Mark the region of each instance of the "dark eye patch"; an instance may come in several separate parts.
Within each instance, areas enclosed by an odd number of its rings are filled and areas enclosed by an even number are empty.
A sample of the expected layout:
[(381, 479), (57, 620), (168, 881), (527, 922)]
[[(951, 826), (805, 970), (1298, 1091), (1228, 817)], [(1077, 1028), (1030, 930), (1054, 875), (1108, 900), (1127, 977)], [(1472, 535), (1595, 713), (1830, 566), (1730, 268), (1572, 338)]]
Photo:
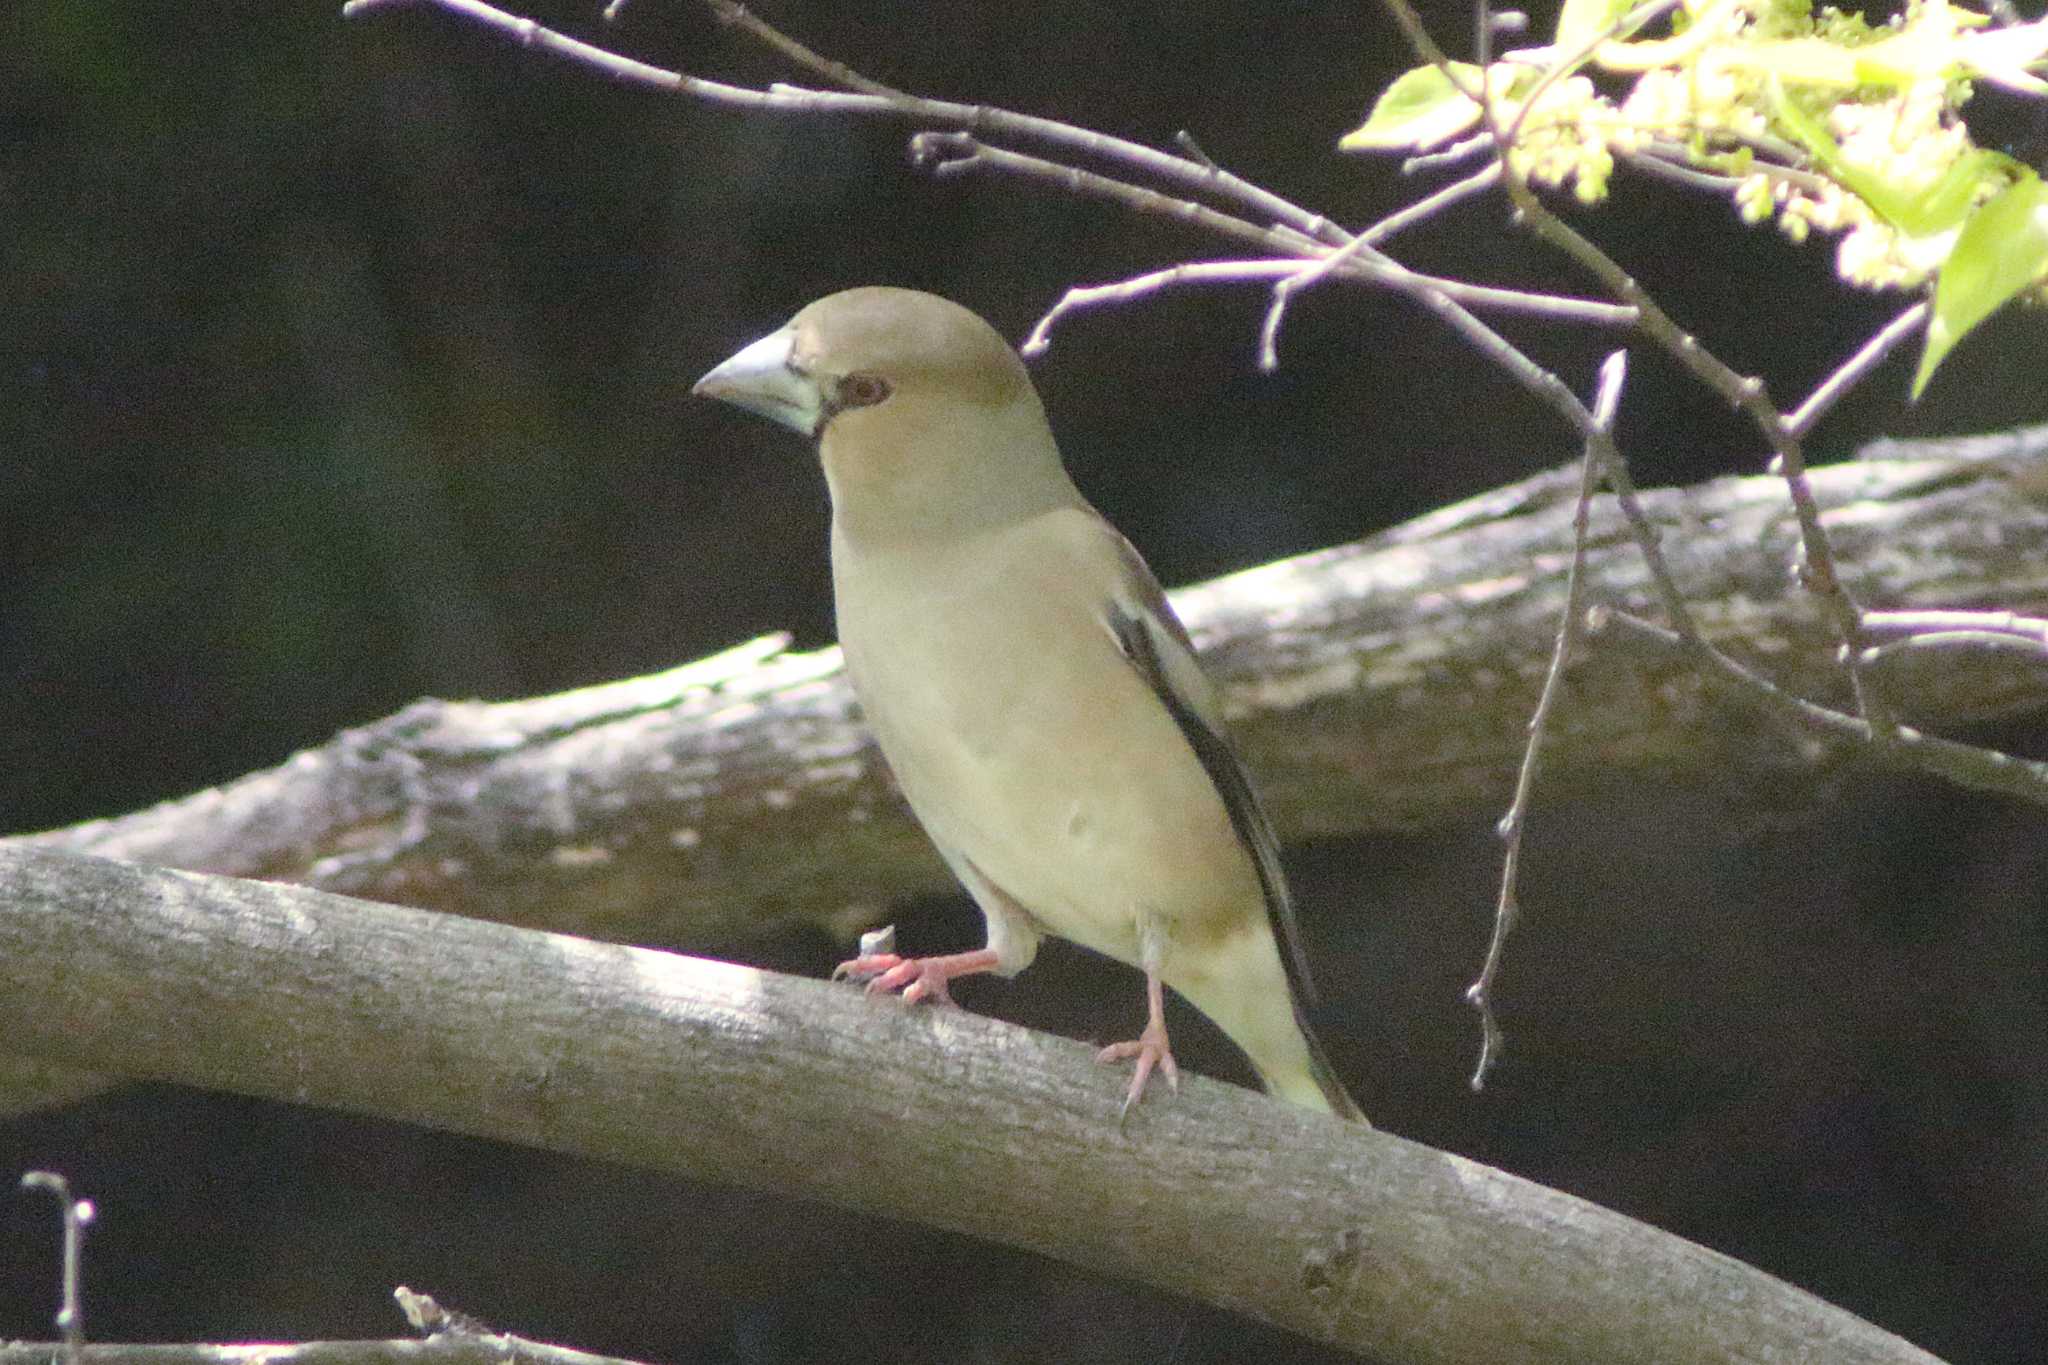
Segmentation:
[(834, 407), (839, 410), (873, 406), (885, 401), (893, 392), (892, 385), (877, 375), (856, 373), (845, 376), (838, 381), (834, 393)]

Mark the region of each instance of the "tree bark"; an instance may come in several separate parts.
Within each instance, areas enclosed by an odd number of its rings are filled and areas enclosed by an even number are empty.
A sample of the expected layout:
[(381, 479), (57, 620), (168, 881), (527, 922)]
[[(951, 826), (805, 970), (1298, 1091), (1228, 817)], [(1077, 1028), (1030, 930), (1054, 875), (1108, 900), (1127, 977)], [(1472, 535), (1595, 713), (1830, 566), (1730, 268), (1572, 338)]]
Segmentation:
[[(883, 919), (890, 902), (951, 887), (868, 740), (834, 649), (799, 655), (773, 636), (671, 672), (549, 697), (495, 704), (427, 700), (234, 783), (119, 818), (0, 842), (310, 885), (405, 904), (628, 941), (713, 946), (796, 916), (848, 933)], [(1284, 838), (1423, 829), (1495, 817), (1506, 805), (1563, 603), (1577, 473), (1561, 470), (1495, 491), (1357, 543), (1256, 568), (1173, 595), (1225, 699), (1240, 748)], [(1868, 458), (1812, 472), (1849, 585), (1867, 607), (2048, 611), (2048, 434), (2030, 433), (1874, 449)], [(1770, 787), (1785, 801), (1841, 755), (1702, 684), (1678, 657), (1595, 640), (1574, 667), (1545, 747), (1538, 802), (1575, 800), (1642, 779)], [(1780, 481), (1753, 476), (1645, 495), (1681, 584), (1708, 637), (1795, 693), (1834, 704), (1846, 699), (1833, 633), (1789, 570), (1798, 540)], [(1903, 719), (1936, 731), (2039, 707), (2048, 693), (2039, 653), (1901, 657), (1873, 674)], [(1657, 617), (1639, 554), (1605, 498), (1595, 509), (1588, 602)]]
[(20, 848), (0, 850), (0, 1031), (18, 1051), (76, 1067), (318, 1105), (809, 1198), (1001, 1242), (1217, 1304), (1383, 1361), (1929, 1362), (1907, 1343), (1739, 1262), (1577, 1199), (1452, 1155), (1198, 1078), (1149, 1098), (1119, 1132), (1120, 1079), (1094, 1065), (1085, 1046), (950, 1009), (907, 1010), (822, 981), (255, 883)]

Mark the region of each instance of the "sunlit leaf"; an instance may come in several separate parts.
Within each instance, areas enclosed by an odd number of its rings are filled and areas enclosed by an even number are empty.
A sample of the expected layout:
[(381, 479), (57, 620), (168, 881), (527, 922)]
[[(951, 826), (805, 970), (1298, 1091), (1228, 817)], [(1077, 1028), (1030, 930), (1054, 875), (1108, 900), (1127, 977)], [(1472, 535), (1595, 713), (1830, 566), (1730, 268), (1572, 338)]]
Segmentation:
[(1632, 8), (1630, 0), (1564, 0), (1554, 35), (1554, 45), (1568, 53), (1575, 51), (1596, 38)]
[(1956, 44), (1963, 68), (1970, 74), (2028, 94), (2048, 94), (2048, 84), (2026, 69), (2048, 59), (2048, 19), (2031, 23), (2011, 25), (1986, 32), (1965, 34), (1959, 37)]
[(1809, 37), (1730, 45), (1720, 56), (1727, 66), (1758, 71), (1797, 84), (1848, 88), (1859, 84), (1856, 55), (1852, 50), (1820, 38)]
[(1969, 216), (1939, 274), (1925, 348), (1911, 391), (1916, 400), (1945, 356), (1977, 325), (2048, 272), (2048, 185), (2031, 171)]
[(1730, 44), (1718, 56), (1728, 66), (1770, 74), (1790, 83), (1844, 89), (1868, 85), (1904, 89), (1922, 81), (1974, 74), (2021, 89), (2048, 88), (2022, 69), (2048, 52), (2048, 24), (2015, 26), (1987, 34), (1963, 32), (1965, 26), (1982, 21), (1982, 17), (1941, 4), (1922, 4), (1910, 25), (1873, 42), (1848, 44), (1832, 37), (1812, 36)]
[(1806, 149), (1822, 172), (1864, 200), (1876, 214), (1908, 236), (1925, 237), (1956, 227), (1969, 211), (1981, 182), (2002, 166), (2018, 167), (2018, 163), (1995, 152), (1979, 149), (1957, 159), (1934, 184), (1911, 192), (1849, 161), (1819, 121), (1786, 96), (1775, 76), (1769, 85), (1773, 118)]
[[(1458, 89), (1439, 67), (1432, 65), (1415, 68), (1398, 77), (1380, 96), (1364, 124), (1342, 138), (1337, 145), (1342, 151), (1424, 151), (1457, 137), (1481, 118), (1481, 107)], [(1481, 69), (1468, 64), (1453, 63), (1452, 68), (1475, 89), (1479, 88)]]
[(1904, 201), (1905, 219), (1899, 224), (1914, 235), (1923, 236), (1946, 230), (1964, 221), (1976, 200), (1978, 188), (2002, 166), (2018, 169), (2019, 163), (2003, 154), (1979, 148), (1959, 157), (1938, 182)]

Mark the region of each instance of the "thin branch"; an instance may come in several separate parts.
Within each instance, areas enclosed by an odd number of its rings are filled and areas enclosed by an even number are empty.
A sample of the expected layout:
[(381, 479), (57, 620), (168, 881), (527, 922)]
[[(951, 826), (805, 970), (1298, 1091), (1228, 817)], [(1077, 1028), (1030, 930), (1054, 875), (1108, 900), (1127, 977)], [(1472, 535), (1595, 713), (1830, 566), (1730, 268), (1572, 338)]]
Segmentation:
[[(1581, 481), (1573, 518), (1573, 546), (1566, 577), (1566, 598), (1542, 689), (1528, 725), (1528, 738), (1510, 806), (1498, 826), (1505, 848), (1493, 930), (1480, 975), (1467, 989), (1466, 999), (1480, 1014), (1482, 1037), (1480, 1055), (1469, 1083), (1474, 1092), (1482, 1090), (1488, 1073), (1502, 1050), (1504, 1039), (1492, 1007), (1492, 987), (1503, 957), (1506, 940), (1519, 917), (1518, 876), (1523, 836), (1548, 721), (1562, 687), (1563, 676), (1585, 632), (1585, 572), (1591, 504), (1598, 487), (1602, 464), (1597, 443), (1588, 439), (1581, 461)], [(1611, 433), (1627, 369), (1627, 351), (1611, 353), (1600, 369), (1592, 415), (1599, 432)]]
[(780, 31), (734, 0), (704, 0), (721, 23), (739, 30), (767, 46), (794, 65), (810, 71), (843, 88), (900, 101), (913, 98), (905, 92), (863, 75), (844, 63), (825, 57)]
[[(1731, 139), (1755, 154), (1750, 163), (1750, 172), (1763, 175), (1773, 180), (1816, 192), (1826, 188), (1830, 183), (1823, 177), (1791, 165), (1780, 164), (1764, 158), (1776, 154), (1797, 155), (1797, 149), (1787, 147), (1773, 139), (1753, 137)], [(1644, 169), (1655, 171), (1659, 165), (1672, 172), (1683, 170), (1692, 157), (1692, 148), (1680, 141), (1652, 137), (1633, 158), (1639, 155)], [(1738, 178), (1693, 171), (1708, 182), (1704, 187), (1715, 193), (1725, 193), (1738, 182)]]
[[(1925, 323), (1930, 305), (1923, 301), (1909, 307), (1878, 331), (1847, 361), (1818, 385), (1805, 401), (1785, 419), (1788, 429), (1799, 435), (1807, 434), (1839, 400), (1878, 367), (1902, 341), (1919, 330)], [(1871, 612), (1865, 611), (1862, 616), (1867, 630)]]
[(1398, 233), (1435, 215), (1454, 204), (1491, 188), (1499, 182), (1500, 170), (1497, 163), (1490, 163), (1479, 171), (1443, 187), (1422, 199), (1379, 219), (1358, 235), (1373, 245), (1379, 245)]
[(1172, 218), (1216, 234), (1283, 255), (1298, 254), (1299, 238), (1287, 236), (1278, 228), (1263, 226), (1190, 199), (1172, 197), (1147, 187), (1077, 167), (993, 146), (966, 132), (927, 132), (912, 136), (909, 150), (913, 164), (944, 180), (989, 171), (1051, 186), (1075, 195), (1105, 199), (1136, 212)]
[(1702, 171), (1686, 165), (1680, 165), (1650, 151), (1628, 151), (1621, 154), (1622, 159), (1631, 166), (1648, 174), (1691, 188), (1718, 194), (1731, 192), (1741, 181), (1736, 178)]
[[(1452, 282), (1411, 273), (1372, 249), (1396, 233), (1498, 183), (1500, 168), (1496, 161), (1477, 173), (1442, 188), (1418, 202), (1383, 218), (1356, 236), (1350, 245), (1328, 254), (1308, 268), (1284, 278), (1276, 286), (1259, 337), (1259, 366), (1267, 374), (1278, 370), (1277, 343), (1285, 312), (1295, 295), (1337, 272), (1364, 273), (1401, 288), (1422, 282), (1454, 300), (1480, 306), (1517, 307), (1557, 320), (1576, 320), (1603, 325), (1635, 325), (1634, 312), (1592, 301), (1506, 291), (1509, 298), (1530, 301), (1527, 305), (1494, 297), (1503, 291), (1464, 292)], [(1399, 277), (1389, 278), (1383, 273), (1390, 269), (1401, 272)]]
[[(1674, 322), (1635, 280), (1601, 250), (1541, 204), (1540, 199), (1511, 173), (1508, 178), (1509, 193), (1533, 230), (1587, 268), (1619, 298), (1641, 309), (1641, 328), (1710, 389), (1747, 412), (1775, 453), (1771, 470), (1784, 480), (1800, 531), (1803, 554), (1801, 579), (1826, 608), (1840, 640), (1852, 653), (1860, 643), (1860, 611), (1841, 576), (1814, 497), (1800, 439), (1771, 402), (1762, 379), (1738, 375)], [(1881, 737), (1891, 732), (1886, 710), (1867, 686), (1853, 654), (1844, 664), (1861, 713)]]
[[(1703, 678), (1749, 698), (1821, 737), (1868, 745), (1876, 740), (1869, 721), (1810, 702), (1776, 686), (1758, 673), (1702, 641), (1690, 640), (1622, 612), (1603, 612), (1596, 608), (1591, 629), (1642, 647), (1681, 654), (1701, 668)], [(2039, 804), (2048, 798), (2048, 762), (2022, 758), (1929, 735), (1901, 724), (1881, 750), (1892, 766), (1942, 778), (1962, 787)]]
[[(1276, 281), (1276, 299), (1300, 280), (1320, 280), (1333, 273), (1411, 293), (1433, 289), (1465, 305), (1540, 317), (1550, 321), (1627, 326), (1633, 319), (1628, 310), (1596, 301), (1479, 286), (1411, 272), (1383, 258), (1360, 260), (1357, 255), (1370, 249), (1363, 235), (1339, 251), (1308, 260), (1238, 260), (1183, 263), (1108, 284), (1071, 287), (1035, 325), (1018, 348), (1025, 356), (1036, 356), (1049, 349), (1052, 329), (1071, 313), (1127, 303), (1174, 287)], [(1264, 359), (1276, 321), (1271, 316), (1261, 339), (1261, 368), (1275, 368)]]
[[(1708, 388), (1748, 414), (1775, 453), (1771, 470), (1784, 480), (1800, 531), (1802, 548), (1801, 579), (1822, 603), (1843, 647), (1843, 666), (1856, 697), (1858, 713), (1869, 720), (1880, 738), (1888, 738), (1894, 728), (1886, 708), (1867, 686), (1862, 672), (1860, 610), (1841, 577), (1813, 495), (1800, 437), (1770, 400), (1762, 379), (1738, 374), (1682, 329), (1617, 262), (1546, 207), (1505, 153), (1510, 143), (1497, 131), (1497, 156), (1505, 172), (1504, 185), (1520, 217), (1537, 235), (1580, 265), (1618, 300), (1638, 308), (1640, 328)], [(1476, 90), (1453, 67), (1409, 0), (1383, 0), (1420, 58), (1444, 71), (1446, 78), (1481, 105), (1489, 127), (1498, 128), (1490, 89), (1483, 72)]]
[[(1263, 373), (1275, 373), (1279, 367), (1277, 344), (1285, 313), (1294, 296), (1355, 261), (1362, 254), (1372, 249), (1372, 241), (1364, 234), (1359, 234), (1349, 246), (1330, 254), (1310, 267), (1280, 280), (1273, 289), (1270, 304), (1262, 322), (1258, 343), (1258, 365)], [(1446, 297), (1457, 298), (1450, 290), (1441, 290)], [(1462, 184), (1471, 183), (1477, 177), (1469, 177)], [(1459, 300), (1470, 303), (1470, 298)]]
[[(1597, 51), (1608, 43), (1624, 37), (1680, 7), (1684, 0), (1647, 0), (1584, 40), (1577, 48), (1547, 62), (1542, 73), (1532, 87), (1519, 97), (1520, 106), (1515, 119), (1498, 141), (1498, 146), (1509, 147), (1515, 145), (1531, 112), (1546, 91), (1594, 57)], [(1485, 9), (1490, 0), (1476, 0)]]
[(95, 1207), (90, 1199), (74, 1198), (65, 1176), (55, 1172), (38, 1170), (25, 1173), (20, 1183), (22, 1189), (39, 1189), (50, 1193), (59, 1201), (61, 1218), (61, 1252), (60, 1307), (54, 1321), (63, 1341), (63, 1354), (66, 1365), (80, 1365), (84, 1336), (84, 1315), (82, 1294), (83, 1240), (85, 1231), (95, 1218)]
[(1491, 131), (1483, 131), (1455, 142), (1439, 151), (1412, 155), (1401, 161), (1399, 169), (1404, 176), (1412, 176), (1463, 163), (1481, 152), (1490, 152), (1496, 143)]
[(1192, 133), (1186, 129), (1176, 130), (1174, 141), (1188, 156), (1215, 174), (1226, 174), (1222, 166), (1201, 147)]
[[(424, 6), (441, 9), (486, 27), (517, 45), (583, 64), (613, 79), (723, 107), (763, 112), (904, 119), (980, 135), (998, 134), (1062, 147), (1090, 158), (1113, 162), (1189, 191), (1233, 201), (1260, 217), (1336, 247), (1348, 243), (1350, 235), (1323, 217), (1229, 173), (1128, 140), (1054, 120), (984, 105), (970, 105), (921, 97), (825, 90), (778, 84), (764, 90), (718, 82), (636, 61), (476, 0), (346, 0), (343, 17), (356, 18), (388, 10)], [(745, 31), (763, 39), (774, 30), (756, 17)]]
[(1866, 634), (1875, 639), (1896, 638), (1924, 633), (1961, 631), (2009, 635), (2037, 643), (2048, 643), (2048, 618), (2026, 616), (2007, 611), (1964, 611), (1918, 610), (1914, 611), (1868, 611), (1864, 618)]

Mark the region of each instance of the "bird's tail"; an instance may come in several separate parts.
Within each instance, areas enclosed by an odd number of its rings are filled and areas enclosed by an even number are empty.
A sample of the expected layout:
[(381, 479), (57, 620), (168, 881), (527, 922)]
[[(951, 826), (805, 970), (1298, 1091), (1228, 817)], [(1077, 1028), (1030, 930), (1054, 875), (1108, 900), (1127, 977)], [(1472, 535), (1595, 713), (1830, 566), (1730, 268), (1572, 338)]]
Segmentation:
[(1254, 1063), (1267, 1092), (1295, 1104), (1325, 1111), (1345, 1120), (1371, 1126), (1365, 1115), (1338, 1078), (1313, 1028), (1297, 1004), (1293, 1014), (1305, 1048), (1306, 1064), (1297, 1071), (1272, 1073)]
[(1265, 1090), (1279, 1099), (1364, 1124), (1364, 1114), (1342, 1085), (1291, 987), (1273, 935), (1255, 932), (1237, 935), (1216, 945), (1203, 958), (1204, 974), (1170, 980), (1176, 991), (1217, 1024), (1250, 1060)]

